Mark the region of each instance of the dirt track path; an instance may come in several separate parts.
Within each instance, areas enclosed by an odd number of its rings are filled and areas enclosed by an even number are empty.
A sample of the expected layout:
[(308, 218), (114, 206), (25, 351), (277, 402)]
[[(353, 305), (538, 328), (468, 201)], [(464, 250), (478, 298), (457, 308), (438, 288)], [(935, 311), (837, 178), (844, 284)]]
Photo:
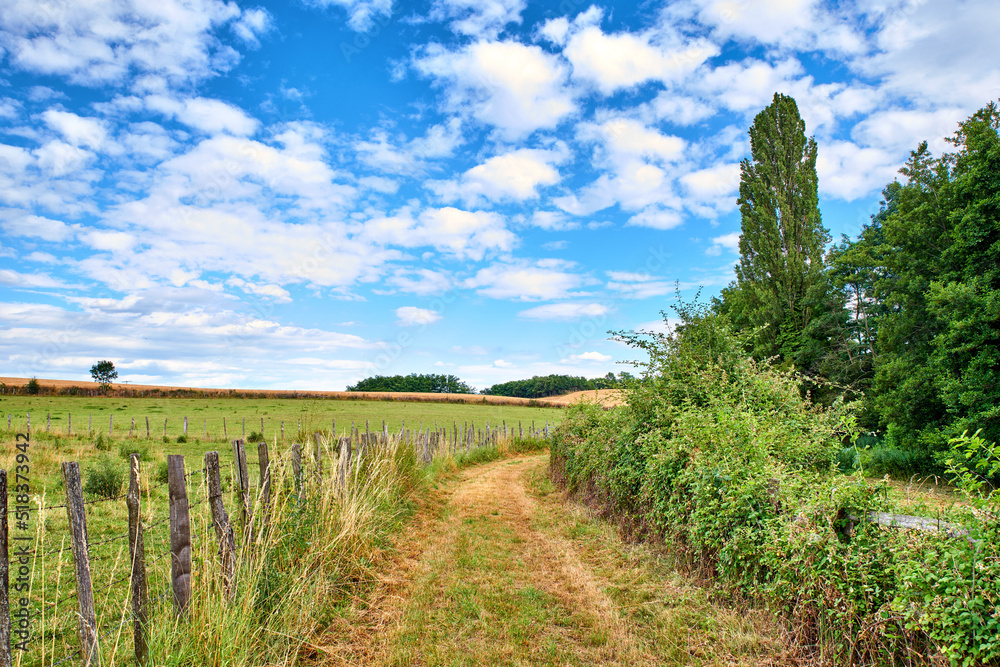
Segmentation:
[(765, 656), (779, 654), (780, 646), (758, 617), (714, 607), (703, 592), (687, 584), (646, 547), (621, 543), (613, 529), (581, 509), (563, 502), (546, 477), (547, 454), (499, 461), (465, 470), (441, 489), (437, 503), (420, 511), (398, 544), (400, 556), (367, 601), (360, 601), (350, 618), (334, 625), (320, 648), (328, 665), (563, 665), (758, 664), (775, 662)]

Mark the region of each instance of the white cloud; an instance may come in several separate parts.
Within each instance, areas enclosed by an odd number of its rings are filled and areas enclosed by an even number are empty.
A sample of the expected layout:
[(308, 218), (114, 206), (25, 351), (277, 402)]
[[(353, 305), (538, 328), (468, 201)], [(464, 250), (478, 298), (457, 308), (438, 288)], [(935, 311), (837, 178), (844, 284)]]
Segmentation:
[(719, 256), (723, 251), (727, 251), (739, 254), (739, 244), (741, 232), (733, 232), (716, 237), (712, 239), (712, 245), (706, 250), (706, 254), (710, 256)]
[(553, 151), (530, 149), (520, 149), (490, 158), (483, 163), (466, 171), (457, 181), (433, 181), (426, 185), (447, 201), (463, 200), (467, 205), (474, 205), (482, 199), (493, 201), (512, 200), (517, 201), (538, 198), (538, 187), (557, 184), (560, 179), (559, 172), (551, 165), (562, 160), (563, 156)]
[(249, 294), (261, 297), (270, 303), (289, 303), (292, 301), (290, 293), (286, 290), (277, 285), (271, 284), (258, 284), (246, 281), (238, 278), (232, 277), (225, 282), (230, 285), (238, 288)]
[(61, 221), (34, 215), (19, 215), (9, 212), (3, 218), (2, 226), (6, 233), (12, 236), (35, 238), (57, 243), (63, 243), (71, 239), (74, 235), (74, 228)]
[(233, 24), (233, 29), (239, 38), (255, 49), (260, 46), (260, 37), (274, 29), (274, 20), (270, 13), (264, 8), (257, 7), (252, 9), (245, 10), (239, 20)]
[(40, 4), (34, 0), (9, 0), (0, 4), (0, 44), (8, 53), (7, 62), (14, 68), (43, 74), (64, 76), (76, 84), (91, 86), (125, 82), (129, 77), (150, 75), (177, 83), (198, 81), (231, 68), (239, 59), (239, 54), (219, 41), (212, 33), (219, 27), (240, 19), (241, 12), (237, 5), (219, 0), (160, 0), (154, 3), (131, 1), (115, 2), (105, 1)]
[[(648, 81), (675, 82), (682, 80), (708, 59), (718, 54), (719, 48), (708, 40), (695, 39), (664, 45), (650, 43), (658, 34), (652, 32), (640, 34), (625, 32), (607, 35), (596, 25), (581, 25), (577, 21), (562, 52), (573, 65), (573, 77), (591, 83), (606, 96), (622, 89), (633, 87)], [(555, 37), (565, 39), (553, 26), (549, 32)]]
[(426, 209), (414, 218), (410, 210), (405, 208), (394, 215), (373, 217), (364, 223), (363, 237), (376, 243), (406, 247), (433, 247), (458, 259), (471, 259), (479, 261), (490, 252), (505, 252), (513, 249), (517, 242), (516, 236), (508, 230), (502, 217), (496, 213), (483, 211), (470, 212), (452, 207)]
[(498, 359), (493, 362), (494, 366), (498, 368), (511, 368), (515, 365), (502, 359)]
[(72, 289), (73, 287), (60, 279), (43, 273), (25, 273), (9, 269), (0, 269), (0, 285), (13, 288), (30, 289)]
[(661, 296), (674, 293), (677, 286), (676, 282), (647, 274), (643, 274), (627, 272), (613, 272), (607, 272), (610, 279), (607, 285), (607, 289), (619, 293), (623, 298), (642, 299)]
[(915, 150), (920, 142), (926, 140), (933, 151), (938, 153), (954, 150), (954, 146), (944, 140), (955, 132), (959, 121), (964, 119), (966, 115), (961, 108), (947, 107), (934, 110), (892, 109), (879, 111), (868, 116), (856, 124), (851, 131), (851, 137), (861, 146), (881, 148), (902, 156), (908, 155), (909, 151)]
[(426, 309), (410, 306), (396, 308), (397, 324), (401, 326), (405, 326), (428, 325), (440, 320), (442, 316), (433, 310)]
[(736, 163), (724, 163), (703, 169), (688, 172), (679, 179), (689, 196), (684, 202), (687, 207), (703, 217), (713, 219), (720, 213), (725, 213), (735, 209), (740, 179), (740, 165)]
[(995, 91), (1000, 90), (1000, 69), (996, 56), (996, 26), (1000, 24), (1000, 4), (990, 0), (966, 0), (959, 2), (904, 2), (883, 4), (881, 13), (872, 12), (878, 28), (875, 36), (876, 52), (869, 57), (857, 59), (853, 65), (865, 76), (881, 78), (883, 89), (905, 98), (918, 101), (920, 106), (959, 105), (970, 113), (997, 96)]
[(521, 13), (526, 7), (526, 0), (437, 0), (432, 9), (431, 16), (433, 20), (451, 20), (450, 26), (452, 30), (459, 34), (475, 37), (486, 37), (493, 38), (509, 24), (521, 22)]
[(673, 8), (675, 12), (689, 11), (696, 15), (699, 22), (714, 28), (713, 37), (721, 41), (732, 39), (791, 48), (829, 51), (835, 54), (850, 54), (862, 52), (866, 46), (865, 32), (854, 22), (849, 24), (840, 17), (827, 11), (820, 0), (694, 0), (680, 4), (681, 9)]
[(76, 146), (84, 146), (91, 149), (100, 149), (107, 139), (107, 131), (103, 122), (93, 118), (85, 118), (72, 113), (49, 108), (42, 114), (42, 118), (48, 126), (60, 133), (67, 142)]
[(211, 135), (225, 133), (240, 136), (246, 136), (254, 134), (259, 126), (259, 122), (249, 116), (241, 109), (220, 100), (199, 97), (195, 98), (179, 99), (161, 95), (151, 95), (145, 99), (146, 108), (163, 114), (169, 118), (175, 118), (192, 128)]
[(565, 88), (566, 70), (556, 57), (538, 47), (511, 41), (477, 41), (453, 52), (438, 45), (429, 45), (414, 61), (415, 68), (423, 75), (432, 78), (446, 89), (448, 110), (464, 114), (468, 113), (480, 121), (494, 126), (509, 138), (523, 137), (538, 129), (555, 127), (565, 117), (575, 112), (576, 105), (571, 95)]
[(304, 0), (307, 5), (319, 7), (338, 7), (344, 9), (348, 15), (348, 26), (355, 31), (363, 32), (372, 30), (376, 23), (385, 23), (392, 15), (392, 0)]
[(600, 353), (596, 351), (592, 351), (579, 354), (573, 354), (560, 361), (563, 363), (584, 362), (594, 362), (605, 363), (612, 360), (613, 356)]
[(476, 290), (481, 294), (490, 298), (526, 301), (539, 300), (551, 300), (583, 295), (574, 291), (585, 283), (584, 277), (570, 271), (575, 267), (574, 263), (561, 260), (549, 259), (530, 262), (524, 261), (492, 265), (482, 269), (464, 283), (465, 287)]
[(95, 156), (92, 152), (58, 140), (48, 142), (33, 151), (39, 167), (50, 175), (56, 177), (61, 177), (78, 172), (89, 165)]
[(879, 191), (885, 184), (894, 180), (901, 164), (899, 157), (877, 148), (863, 148), (852, 142), (834, 141), (822, 145), (818, 150), (816, 166), (820, 191), (835, 197), (850, 201)]
[(646, 227), (659, 230), (667, 230), (672, 229), (682, 224), (684, 219), (680, 212), (655, 206), (649, 206), (628, 219), (627, 226), (633, 226)]
[(409, 271), (399, 271), (393, 276), (387, 279), (388, 283), (402, 292), (422, 296), (426, 296), (446, 292), (451, 286), (451, 281), (448, 276), (441, 272), (428, 269), (416, 269)]
[(562, 303), (542, 305), (519, 312), (518, 316), (523, 319), (547, 321), (568, 321), (586, 318), (603, 318), (610, 310), (607, 305), (596, 303)]

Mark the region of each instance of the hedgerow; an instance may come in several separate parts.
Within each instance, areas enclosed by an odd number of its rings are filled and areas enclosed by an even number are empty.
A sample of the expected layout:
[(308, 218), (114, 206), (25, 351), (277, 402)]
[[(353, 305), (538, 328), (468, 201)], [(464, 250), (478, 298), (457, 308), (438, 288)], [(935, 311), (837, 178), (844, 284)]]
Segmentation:
[(865, 519), (870, 513), (891, 511), (882, 484), (854, 471), (847, 476), (837, 467), (856, 434), (851, 407), (837, 402), (829, 409), (813, 404), (792, 372), (750, 359), (724, 316), (688, 305), (679, 307), (683, 322), (672, 335), (621, 333), (619, 338), (649, 354), (642, 377), (626, 388), (626, 405), (606, 412), (593, 404), (574, 407), (551, 439), (552, 478), (640, 532), (665, 542), (683, 564), (737, 598), (764, 604), (787, 618), (792, 645), (815, 660), (842, 664), (946, 661), (956, 665), (984, 664), (1000, 659), (999, 556), (994, 501), (961, 518), (971, 533), (965, 537), (887, 530)]

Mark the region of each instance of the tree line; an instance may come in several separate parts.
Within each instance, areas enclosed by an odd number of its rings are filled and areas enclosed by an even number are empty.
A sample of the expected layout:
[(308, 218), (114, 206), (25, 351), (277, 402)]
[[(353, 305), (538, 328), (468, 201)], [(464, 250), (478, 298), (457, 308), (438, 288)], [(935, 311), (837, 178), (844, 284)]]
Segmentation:
[(884, 187), (880, 209), (854, 239), (845, 236), (833, 245), (818, 210), (815, 139), (808, 139), (794, 99), (776, 93), (772, 103), (757, 115), (750, 129), (751, 157), (742, 162), (739, 200), (741, 215), (740, 259), (735, 279), (712, 303), (715, 313), (727, 316), (735, 329), (749, 334), (747, 352), (759, 359), (771, 359), (802, 374), (804, 389), (826, 404), (840, 398), (856, 402), (859, 425), (883, 436), (885, 445), (905, 454), (912, 471), (941, 469), (952, 437), (981, 429), (983, 438), (995, 443), (1000, 435), (1000, 109), (992, 102), (962, 122), (949, 142), (954, 149), (934, 157), (925, 140), (915, 148), (896, 180)]
[(362, 380), (352, 386), (347, 386), (347, 391), (368, 392), (407, 392), (430, 393), (451, 393), (470, 394), (474, 393), (473, 389), (467, 384), (454, 375), (446, 374), (420, 374), (413, 373), (406, 375), (383, 376), (379, 375)]
[(545, 376), (534, 376), (530, 379), (518, 380), (495, 384), (480, 393), (491, 395), (532, 398), (540, 398), (569, 393), (577, 391), (616, 388), (632, 376), (626, 372), (617, 376), (610, 371), (606, 376), (590, 379), (584, 377), (552, 374)]

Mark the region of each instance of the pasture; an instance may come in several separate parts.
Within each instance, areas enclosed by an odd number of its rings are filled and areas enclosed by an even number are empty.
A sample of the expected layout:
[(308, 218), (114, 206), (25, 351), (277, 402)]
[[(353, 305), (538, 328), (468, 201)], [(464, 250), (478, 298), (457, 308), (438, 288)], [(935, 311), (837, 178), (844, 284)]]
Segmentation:
[[(142, 459), (141, 490), (152, 613), (159, 619), (152, 630), (155, 655), (193, 651), (175, 664), (206, 664), (207, 655), (187, 642), (192, 636), (170, 620), (170, 539), (166, 463), (168, 454), (183, 454), (195, 541), (193, 556), (196, 591), (193, 614), (205, 617), (195, 625), (217, 623), (216, 549), (203, 469), (205, 453), (216, 449), (220, 453), (225, 501), (236, 523), (239, 512), (230, 440), (245, 437), (249, 442), (268, 441), (279, 499), (274, 510), (276, 533), (265, 540), (260, 525), (238, 529), (244, 544), (257, 534), (256, 553), (286, 553), (292, 534), (304, 545), (287, 572), (319, 542), (332, 544), (323, 579), (331, 590), (321, 597), (329, 603), (343, 594), (343, 577), (354, 578), (367, 567), (375, 546), (405, 515), (408, 463), (400, 463), (399, 452), (414, 452), (415, 433), (438, 429), (461, 433), (506, 425), (514, 437), (520, 421), (524, 428), (554, 426), (563, 414), (560, 409), (487, 404), (410, 403), (391, 401), (300, 399), (181, 399), (44, 396), (5, 396), (1, 401), (0, 467), (9, 471), (12, 513), (16, 504), (14, 471), (28, 477), (30, 517), (25, 524), (10, 525), (14, 544), (31, 544), (30, 641), (24, 664), (44, 664), (78, 655), (75, 585), (60, 463), (79, 461), (84, 483), (98, 628), (106, 664), (124, 664), (130, 651), (128, 597), (128, 525), (123, 497), (130, 453), (138, 453)], [(329, 482), (316, 486), (308, 504), (313, 519), (300, 526), (302, 505), (288, 502), (298, 487), (291, 475), (290, 454), (294, 443), (302, 443), (303, 466), (312, 485), (324, 467), (329, 481), (339, 451), (331, 430), (343, 435), (353, 426), (381, 433), (383, 418), (394, 443), (368, 454), (350, 504), (335, 494)], [(267, 623), (257, 616), (242, 618), (229, 629), (238, 635), (260, 621), (283, 633), (317, 619), (277, 619), (295, 606), (273, 604)], [(298, 646), (261, 637), (253, 649), (270, 651), (276, 662), (293, 662)], [(270, 568), (259, 567), (243, 577), (242, 590), (272, 586), (256, 579), (287, 576)], [(251, 496), (260, 502), (255, 444), (247, 446)], [(112, 488), (102, 494), (86, 487), (94, 478), (108, 478)], [(19, 450), (15, 435), (26, 432), (30, 413), (30, 445)], [(284, 600), (295, 599), (293, 582), (281, 585)], [(366, 529), (354, 529), (361, 506)], [(312, 434), (321, 432), (321, 448)], [(444, 461), (453, 459), (442, 447)]]

